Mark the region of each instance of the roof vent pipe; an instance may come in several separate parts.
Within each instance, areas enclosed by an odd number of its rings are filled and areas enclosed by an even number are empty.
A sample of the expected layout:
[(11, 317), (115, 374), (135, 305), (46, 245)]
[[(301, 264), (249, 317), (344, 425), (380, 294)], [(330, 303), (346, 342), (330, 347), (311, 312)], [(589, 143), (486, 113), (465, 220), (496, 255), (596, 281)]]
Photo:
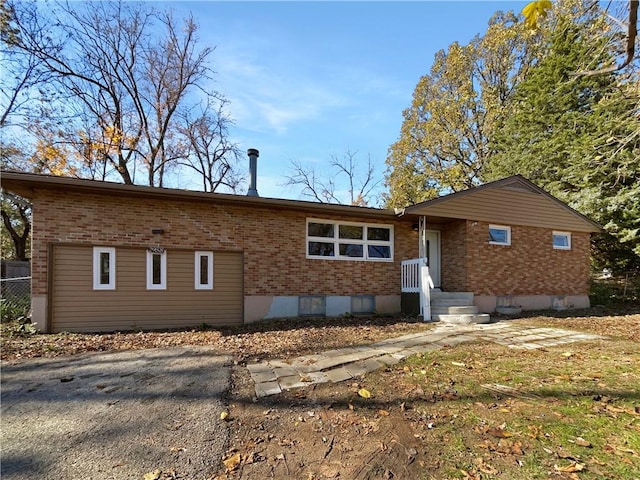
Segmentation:
[(257, 190), (256, 186), (257, 176), (257, 159), (259, 156), (259, 150), (251, 148), (247, 152), (250, 160), (249, 173), (250, 173), (249, 186), (247, 196), (259, 196)]

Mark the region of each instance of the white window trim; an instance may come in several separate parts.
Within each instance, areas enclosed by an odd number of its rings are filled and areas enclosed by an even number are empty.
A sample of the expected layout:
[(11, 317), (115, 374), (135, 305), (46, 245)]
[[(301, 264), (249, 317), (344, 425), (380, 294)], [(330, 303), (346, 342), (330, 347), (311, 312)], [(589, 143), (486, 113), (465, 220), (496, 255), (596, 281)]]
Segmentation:
[(489, 244), (493, 245), (510, 246), (511, 244), (511, 227), (502, 225), (489, 225), (489, 230), (493, 229), (498, 230), (502, 230), (506, 231), (507, 235), (506, 236), (506, 242), (503, 242), (489, 241)]
[[(194, 272), (194, 288), (197, 290), (213, 290), (214, 269), (213, 258), (213, 252), (207, 251), (195, 251), (194, 264), (195, 267)], [(208, 265), (207, 280), (206, 284), (200, 284), (201, 270), (201, 258), (203, 257), (207, 258)]]
[[(93, 247), (93, 290), (116, 290), (116, 252), (114, 247)], [(109, 254), (109, 284), (100, 284), (101, 275), (100, 268), (101, 264), (100, 259), (102, 253), (106, 253)]]
[[(569, 232), (553, 231), (552, 234), (552, 244), (554, 249), (565, 250), (571, 250), (572, 246), (571, 239), (571, 233)], [(566, 236), (567, 240), (567, 246), (556, 246), (554, 242), (553, 241), (553, 237), (555, 236)]]
[[(384, 224), (357, 222), (345, 222), (332, 220), (313, 218), (308, 218), (305, 226), (306, 240), (305, 244), (306, 258), (311, 259), (350, 261), (389, 262), (394, 262), (394, 227), (390, 224)], [(321, 223), (334, 225), (334, 233), (333, 237), (319, 237), (309, 236), (309, 223)], [(309, 254), (309, 243), (310, 241), (334, 244), (334, 256), (321, 256)], [(351, 239), (339, 239), (339, 225), (348, 226), (356, 226), (363, 227), (363, 240)], [(339, 252), (339, 243), (345, 243), (363, 245), (363, 257), (340, 256)], [(389, 229), (390, 241), (367, 240), (367, 227), (376, 228), (385, 228)], [(390, 246), (390, 258), (384, 258), (368, 257), (368, 245)]]
[[(146, 284), (147, 290), (166, 290), (167, 280), (167, 251), (157, 252), (148, 249), (146, 252)], [(161, 255), (161, 262), (160, 266), (161, 270), (161, 284), (153, 284), (153, 254), (157, 254)]]

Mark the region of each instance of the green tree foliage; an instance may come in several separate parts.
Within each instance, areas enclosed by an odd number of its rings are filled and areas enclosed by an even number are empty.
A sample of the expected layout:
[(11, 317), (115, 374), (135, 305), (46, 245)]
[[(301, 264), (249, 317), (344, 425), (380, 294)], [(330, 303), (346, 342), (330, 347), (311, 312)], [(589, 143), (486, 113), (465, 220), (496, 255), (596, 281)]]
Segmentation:
[(501, 124), (515, 85), (523, 77), (530, 66), (536, 35), (527, 31), (512, 13), (497, 13), (492, 19), (485, 35), (476, 37), (467, 45), (454, 44), (436, 54), (430, 74), (422, 77), (414, 91), (412, 105), (403, 112), (404, 119), (398, 141), (390, 147), (387, 161), (386, 184), (389, 190), (385, 199), (388, 207), (401, 207), (431, 198), (443, 192), (457, 191), (480, 184), (484, 179), (484, 169), (492, 153), (488, 144), (492, 134)]
[(574, 10), (557, 11), (546, 26), (546, 45), (541, 59), (517, 87), (510, 108), (511, 113), (500, 130), (495, 133), (491, 147), (496, 151), (487, 170), (487, 180), (518, 173), (522, 174), (571, 206), (601, 224), (606, 233), (594, 242), (596, 266), (628, 269), (640, 267), (640, 129), (638, 113), (638, 77), (634, 72), (579, 75), (575, 72), (603, 70), (616, 62), (608, 47), (610, 32), (604, 17), (598, 11), (581, 9), (578, 4)]
[(29, 260), (29, 244), (31, 225), (31, 206), (27, 200), (15, 195), (3, 191), (1, 202), (1, 211), (2, 223), (0, 226), (0, 240), (1, 256), (4, 259), (19, 260), (23, 261)]

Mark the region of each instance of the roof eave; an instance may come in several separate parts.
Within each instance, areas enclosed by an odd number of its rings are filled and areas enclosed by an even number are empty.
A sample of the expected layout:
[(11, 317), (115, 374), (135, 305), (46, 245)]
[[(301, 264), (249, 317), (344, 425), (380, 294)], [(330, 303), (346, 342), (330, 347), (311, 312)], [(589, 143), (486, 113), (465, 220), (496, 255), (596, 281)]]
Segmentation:
[(124, 184), (109, 182), (8, 171), (2, 171), (1, 184), (2, 188), (28, 198), (32, 198), (36, 189), (45, 189), (71, 191), (89, 194), (104, 194), (124, 196), (192, 201), (200, 201), (256, 208), (274, 208), (303, 211), (329, 213), (376, 218), (384, 218), (388, 220), (397, 216), (393, 210), (305, 201), (215, 193)]

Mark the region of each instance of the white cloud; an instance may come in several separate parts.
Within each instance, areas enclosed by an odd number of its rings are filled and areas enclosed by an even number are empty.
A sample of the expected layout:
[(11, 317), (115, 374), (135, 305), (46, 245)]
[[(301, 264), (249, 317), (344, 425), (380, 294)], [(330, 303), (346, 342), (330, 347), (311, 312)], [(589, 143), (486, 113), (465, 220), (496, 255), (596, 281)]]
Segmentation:
[(230, 100), (229, 110), (236, 123), (247, 129), (254, 129), (259, 131), (270, 130), (278, 134), (285, 134), (292, 123), (317, 118), (337, 107), (349, 104), (349, 99), (330, 86), (321, 84), (318, 80), (296, 72), (296, 61), (293, 57), (287, 62), (289, 67), (284, 70), (280, 64), (276, 69), (267, 64), (267, 60), (262, 60), (254, 53), (242, 49), (242, 45), (216, 49), (215, 68), (218, 73), (216, 77), (216, 88)]

